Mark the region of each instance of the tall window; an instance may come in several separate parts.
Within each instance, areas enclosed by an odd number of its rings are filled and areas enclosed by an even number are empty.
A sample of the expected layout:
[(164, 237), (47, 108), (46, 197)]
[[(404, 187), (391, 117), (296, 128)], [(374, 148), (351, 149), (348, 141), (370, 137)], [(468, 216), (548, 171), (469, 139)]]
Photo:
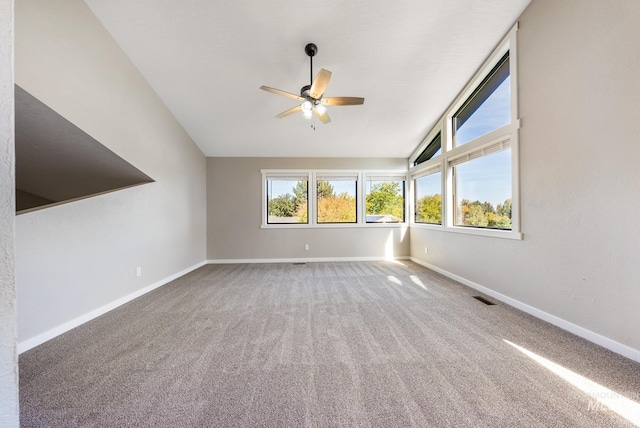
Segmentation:
[(308, 175), (301, 175), (299, 176), (280, 176), (268, 177), (266, 181), (267, 213), (267, 224), (275, 224), (308, 223)]
[(365, 184), (366, 198), (366, 223), (399, 223), (404, 221), (405, 201), (404, 202), (405, 188), (405, 176), (367, 176)]
[(415, 196), (415, 223), (442, 224), (442, 197), (441, 193), (442, 185), (442, 174), (438, 164), (433, 169), (425, 171), (427, 175), (416, 178), (414, 182)]
[(318, 224), (327, 223), (357, 223), (356, 199), (357, 193), (357, 175), (346, 175), (342, 176), (334, 175), (316, 175), (317, 215), (317, 220)]
[[(511, 162), (510, 141), (506, 140), (499, 143), (472, 149), (460, 157), (450, 161), (453, 174), (455, 191), (454, 224), (460, 226), (502, 229), (510, 230), (512, 226), (511, 217)], [(510, 72), (509, 67), (509, 52), (506, 52), (473, 92), (453, 117), (455, 146), (460, 146), (476, 141), (481, 137), (511, 122)]]
[(511, 121), (509, 52), (507, 52), (486, 76), (455, 114), (453, 118), (455, 142), (455, 146), (460, 146), (507, 124)]
[(517, 27), (514, 27), (471, 82), (478, 82), (468, 86), (443, 116), (429, 135), (435, 135), (428, 144), (424, 143), (414, 153), (410, 174), (414, 185), (414, 223), (437, 225), (448, 231), (521, 239), (518, 217), (518, 126), (517, 112), (516, 37)]

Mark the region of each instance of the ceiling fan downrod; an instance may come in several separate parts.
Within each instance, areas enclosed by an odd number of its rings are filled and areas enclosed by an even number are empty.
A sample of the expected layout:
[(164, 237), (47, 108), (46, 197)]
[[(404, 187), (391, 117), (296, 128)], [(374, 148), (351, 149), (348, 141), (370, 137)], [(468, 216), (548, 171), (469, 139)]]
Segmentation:
[(305, 46), (305, 52), (310, 58), (310, 84), (302, 87), (300, 91), (300, 96), (306, 98), (308, 97), (308, 93), (313, 83), (313, 56), (317, 55), (318, 48), (314, 43), (310, 43)]

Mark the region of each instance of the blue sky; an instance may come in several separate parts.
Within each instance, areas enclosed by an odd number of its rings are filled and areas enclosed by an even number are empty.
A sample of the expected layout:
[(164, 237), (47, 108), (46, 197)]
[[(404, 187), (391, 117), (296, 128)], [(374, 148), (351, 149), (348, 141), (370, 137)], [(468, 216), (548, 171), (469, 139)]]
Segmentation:
[[(272, 181), (274, 180), (268, 182), (272, 185), (271, 192), (272, 190), (271, 198), (278, 197), (288, 193), (294, 196), (293, 189), (297, 183), (296, 181)], [(355, 186), (353, 181), (330, 181), (330, 184), (333, 186), (335, 195), (345, 192), (352, 196), (355, 196)]]
[[(512, 196), (511, 187), (511, 150), (506, 150), (468, 162), (462, 164), (457, 167), (458, 200), (465, 199), (472, 201), (489, 202), (496, 206)], [(456, 133), (456, 143), (460, 145), (510, 123), (510, 77), (507, 77), (501, 84), (463, 125)]]
[[(489, 202), (496, 206), (512, 196), (511, 187), (511, 150), (506, 150), (462, 164), (457, 166), (457, 194), (458, 200), (465, 199), (472, 201)], [(510, 122), (510, 81), (508, 77), (461, 127), (456, 133), (456, 143), (461, 145), (496, 129)], [(417, 184), (418, 197), (441, 193), (441, 172), (420, 179)]]

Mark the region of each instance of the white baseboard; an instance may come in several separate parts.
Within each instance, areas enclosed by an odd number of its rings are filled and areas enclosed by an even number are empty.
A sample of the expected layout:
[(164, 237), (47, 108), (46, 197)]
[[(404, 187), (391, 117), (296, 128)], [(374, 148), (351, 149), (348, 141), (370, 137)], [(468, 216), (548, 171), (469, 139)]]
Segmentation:
[(104, 314), (126, 303), (168, 283), (206, 264), (207, 262), (203, 261), (143, 288), (89, 312), (79, 317), (73, 319), (45, 332), (24, 341), (18, 343), (17, 348), (18, 354), (25, 352), (49, 340)]
[(417, 258), (411, 257), (410, 260), (427, 268), (479, 291), (531, 315), (605, 348), (637, 362), (640, 362), (640, 351), (594, 332), (536, 308), (492, 290), (486, 287), (447, 271), (436, 266), (431, 265)]
[(341, 257), (323, 258), (286, 258), (264, 259), (215, 259), (207, 260), (207, 264), (246, 264), (269, 263), (311, 263), (316, 262), (320, 263), (325, 262), (343, 262), (366, 261), (385, 261), (410, 260), (410, 256), (401, 256), (399, 257), (395, 257), (391, 259), (383, 257)]

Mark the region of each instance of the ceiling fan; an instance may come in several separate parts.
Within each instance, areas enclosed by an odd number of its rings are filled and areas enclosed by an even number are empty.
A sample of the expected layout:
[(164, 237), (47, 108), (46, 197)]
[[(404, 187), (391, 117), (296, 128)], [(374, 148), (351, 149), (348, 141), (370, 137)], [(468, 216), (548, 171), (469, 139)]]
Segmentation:
[(331, 120), (327, 112), (327, 106), (360, 105), (364, 103), (364, 98), (358, 97), (323, 97), (325, 91), (331, 77), (331, 72), (322, 68), (313, 79), (313, 56), (315, 56), (318, 50), (317, 46), (311, 42), (305, 46), (305, 52), (310, 58), (310, 72), (311, 84), (303, 86), (300, 91), (300, 95), (295, 94), (266, 86), (261, 86), (260, 89), (279, 95), (299, 101), (301, 104), (283, 112), (276, 116), (276, 118), (282, 118), (298, 112), (302, 112), (304, 118), (309, 119), (314, 115), (324, 124), (329, 123)]

